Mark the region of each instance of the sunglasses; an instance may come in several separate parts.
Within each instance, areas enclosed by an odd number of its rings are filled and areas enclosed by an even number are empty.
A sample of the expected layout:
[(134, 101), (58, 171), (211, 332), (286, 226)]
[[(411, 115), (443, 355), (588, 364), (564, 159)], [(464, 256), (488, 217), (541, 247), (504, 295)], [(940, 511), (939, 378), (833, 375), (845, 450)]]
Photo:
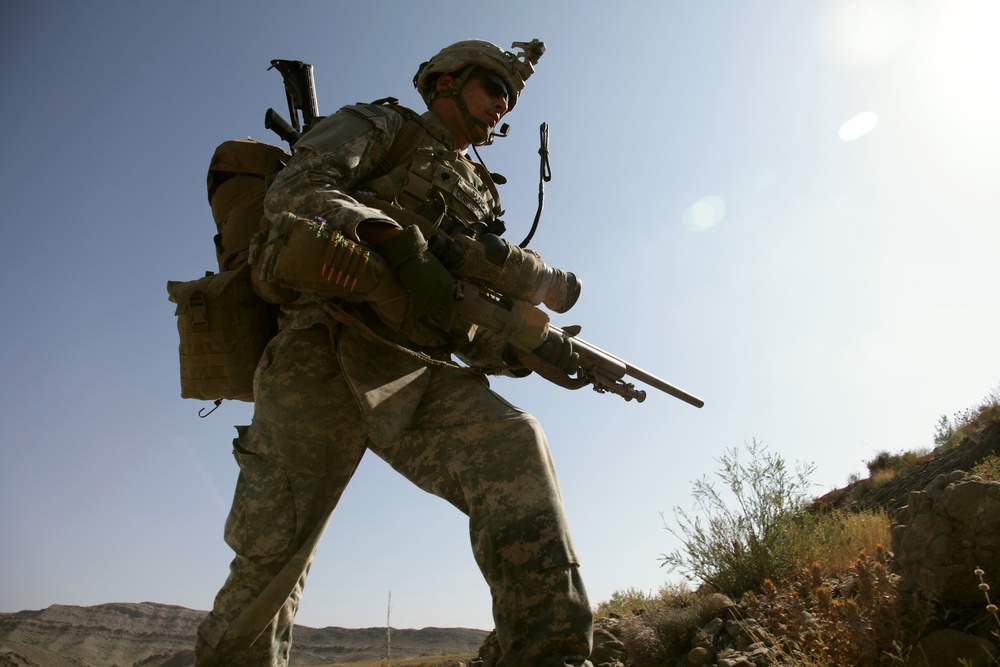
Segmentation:
[(487, 71), (480, 71), (476, 73), (483, 88), (490, 97), (503, 97), (509, 106), (511, 102), (510, 94), (506, 85), (502, 79), (497, 75)]

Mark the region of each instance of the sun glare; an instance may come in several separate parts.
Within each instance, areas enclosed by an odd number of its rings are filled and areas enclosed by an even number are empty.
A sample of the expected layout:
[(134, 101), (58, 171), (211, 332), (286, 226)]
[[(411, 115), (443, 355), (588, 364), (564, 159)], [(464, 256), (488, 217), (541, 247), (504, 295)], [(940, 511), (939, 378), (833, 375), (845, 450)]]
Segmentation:
[(1000, 23), (1000, 2), (956, 2), (948, 4), (937, 19), (937, 28), (928, 46), (929, 69), (943, 102), (952, 112), (966, 120), (986, 121), (995, 127), (995, 115), (1000, 104), (1000, 77), (997, 66), (1000, 61), (1000, 40), (996, 40), (995, 33)]
[(1000, 42), (993, 34), (1000, 23), (1000, 3), (963, 0), (936, 5), (922, 17), (920, 39), (914, 41), (912, 53), (901, 65), (896, 85), (896, 96), (905, 112), (897, 117), (914, 140), (898, 146), (912, 160), (923, 160), (930, 156), (934, 167), (924, 170), (924, 177), (942, 182), (957, 196), (973, 189), (981, 194), (994, 193), (998, 168), (997, 155), (1000, 150), (1000, 126), (996, 120), (1000, 112)]
[(910, 34), (911, 20), (909, 8), (903, 0), (844, 0), (833, 5), (820, 21), (817, 39), (818, 47), (825, 57), (835, 64), (849, 67), (868, 66), (888, 61), (905, 45)]
[(816, 23), (815, 46), (830, 65), (851, 71), (859, 102), (872, 109), (843, 122), (838, 133), (841, 142), (855, 141), (875, 129), (877, 123), (885, 135), (883, 145), (926, 178), (949, 181), (959, 191), (995, 178), (1000, 138), (1000, 67), (1000, 40), (994, 36), (1000, 23), (1000, 3), (995, 0), (949, 0), (945, 2), (912, 2), (901, 0), (834, 0)]

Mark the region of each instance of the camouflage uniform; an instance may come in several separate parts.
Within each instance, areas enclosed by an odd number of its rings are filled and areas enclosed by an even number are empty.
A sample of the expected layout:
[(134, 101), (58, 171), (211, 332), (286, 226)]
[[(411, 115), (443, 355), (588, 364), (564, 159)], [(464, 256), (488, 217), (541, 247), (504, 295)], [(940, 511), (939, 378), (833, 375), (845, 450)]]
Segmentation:
[[(229, 577), (198, 632), (197, 665), (242, 667), (287, 665), (292, 626), (312, 556), (330, 516), (366, 449), (370, 449), (417, 486), (450, 502), (467, 515), (474, 556), (491, 590), (496, 627), (503, 654), (500, 665), (536, 666), (586, 665), (591, 648), (592, 616), (564, 516), (556, 475), (543, 431), (535, 419), (491, 391), (485, 378), (449, 364), (432, 365), (372, 340), (353, 327), (330, 319), (312, 296), (306, 295), (283, 308), (282, 329), (268, 347), (255, 376), (255, 412), (252, 425), (240, 428), (233, 452), (242, 470), (224, 535), (236, 554)], [(385, 213), (362, 205), (349, 195), (376, 167), (404, 120), (391, 110), (372, 120), (343, 110), (323, 121), (296, 146), (296, 155), (269, 191), (265, 207), (270, 218), (289, 211), (308, 219), (318, 215), (350, 239), (357, 239), (356, 226), (364, 220), (386, 219)], [(448, 128), (433, 112), (420, 116), (427, 131), (416, 157), (434, 152), (444, 161), (469, 162), (457, 151)], [(500, 350), (482, 333), (459, 350), (420, 348), (444, 362), (452, 351), (468, 362), (498, 363)], [(410, 168), (409, 160), (368, 185), (382, 194), (400, 194)], [(467, 182), (488, 204), (492, 199), (488, 187), (469, 169)], [(364, 305), (352, 311), (364, 318)]]

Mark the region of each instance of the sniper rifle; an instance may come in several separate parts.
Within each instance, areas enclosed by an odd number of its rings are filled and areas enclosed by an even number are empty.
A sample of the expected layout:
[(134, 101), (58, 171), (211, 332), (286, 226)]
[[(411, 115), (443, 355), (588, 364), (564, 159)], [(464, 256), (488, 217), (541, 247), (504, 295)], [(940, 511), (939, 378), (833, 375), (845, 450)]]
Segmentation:
[[(647, 392), (624, 379), (628, 377), (640, 381), (656, 389), (696, 407), (701, 408), (704, 404), (703, 400), (634, 365), (576, 336), (582, 328), (576, 326), (561, 328), (552, 324), (544, 311), (523, 300), (513, 300), (493, 295), (469, 283), (458, 281), (456, 293), (458, 297), (456, 316), (507, 337), (526, 367), (548, 380), (567, 389), (577, 389), (590, 385), (596, 392), (617, 394), (627, 401), (644, 402)], [(579, 370), (575, 376), (570, 376), (538, 357), (533, 351), (548, 339), (572, 339), (574, 351), (579, 354)]]
[[(627, 377), (641, 381), (660, 391), (699, 408), (705, 404), (703, 400), (632, 364), (577, 337), (581, 327), (559, 328), (551, 323), (546, 312), (525, 300), (510, 298), (465, 280), (457, 279), (455, 289), (457, 318), (495, 332), (515, 350), (525, 366), (553, 383), (568, 389), (578, 389), (588, 385), (599, 393), (614, 393), (629, 401), (644, 402), (647, 392), (624, 379)], [(398, 328), (408, 309), (408, 291), (392, 271), (385, 271), (378, 283), (363, 297), (391, 327)], [(339, 234), (335, 243), (341, 247), (333, 262), (323, 267), (328, 276), (336, 275), (336, 283), (345, 287), (356, 285), (357, 281), (354, 277), (362, 274), (370, 258), (369, 250)], [(534, 351), (547, 340), (572, 338), (573, 348), (579, 355), (579, 370), (575, 376), (571, 376), (540, 358)]]

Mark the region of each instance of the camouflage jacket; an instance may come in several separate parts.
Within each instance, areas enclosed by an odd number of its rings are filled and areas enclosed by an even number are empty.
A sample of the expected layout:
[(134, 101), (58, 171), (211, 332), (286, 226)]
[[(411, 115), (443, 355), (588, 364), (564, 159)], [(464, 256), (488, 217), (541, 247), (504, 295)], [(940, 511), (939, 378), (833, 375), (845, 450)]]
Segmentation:
[[(407, 119), (402, 109), (373, 104), (348, 106), (321, 121), (295, 144), (296, 153), (269, 188), (265, 201), (265, 213), (270, 220), (289, 213), (305, 220), (323, 219), (334, 230), (359, 243), (357, 226), (365, 220), (393, 220), (383, 209), (369, 205), (375, 200), (412, 212), (422, 208), (422, 214), (427, 217), (427, 206), (436, 204), (448, 213), (445, 226), (439, 218), (436, 229), (425, 230), (425, 234), (454, 232), (457, 225), (472, 231), (501, 231), (499, 201), (494, 184), (485, 169), (471, 161), (462, 151), (457, 151), (450, 130), (437, 115), (429, 111), (418, 117), (424, 131), (411, 154), (385, 172), (383, 161)], [(467, 363), (490, 366), (502, 365), (502, 345), (491, 332), (470, 326), (464, 332), (464, 342), (449, 349)], [(305, 297), (283, 308), (283, 327), (302, 328), (313, 325), (326, 317), (308, 293)], [(444, 340), (428, 327), (418, 327), (413, 342), (426, 346), (438, 346)]]

